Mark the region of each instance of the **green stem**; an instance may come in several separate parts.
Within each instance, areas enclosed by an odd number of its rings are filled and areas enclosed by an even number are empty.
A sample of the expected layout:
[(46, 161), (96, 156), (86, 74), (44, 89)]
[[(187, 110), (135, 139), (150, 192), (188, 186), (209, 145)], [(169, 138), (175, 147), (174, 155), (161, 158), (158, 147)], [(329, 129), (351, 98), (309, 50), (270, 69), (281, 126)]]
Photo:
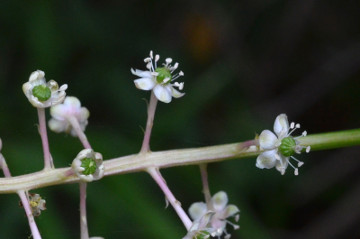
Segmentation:
[(331, 132), (311, 135), (304, 137), (298, 139), (301, 145), (311, 146), (311, 151), (318, 150), (323, 150), (330, 149), (347, 147), (356, 145), (360, 145), (360, 129), (351, 129), (353, 130), (348, 130), (335, 132)]
[[(155, 152), (149, 152), (145, 154), (138, 154), (125, 156), (107, 160), (104, 161), (105, 171), (105, 176), (130, 173), (142, 171), (146, 171), (148, 167), (164, 168), (189, 165), (197, 165), (205, 163), (219, 162), (224, 160), (246, 158), (254, 158), (261, 152), (257, 147), (257, 139), (244, 142), (196, 148), (175, 150), (171, 150)], [(77, 176), (69, 175), (70, 168), (61, 168), (37, 172), (35, 173), (8, 178), (0, 178), (0, 194), (9, 193), (15, 193), (20, 190), (27, 190), (61, 184), (80, 182)], [(360, 145), (360, 129), (349, 130), (311, 135), (304, 137), (298, 139), (302, 145), (311, 146), (312, 150), (321, 150), (345, 147), (349, 146)]]

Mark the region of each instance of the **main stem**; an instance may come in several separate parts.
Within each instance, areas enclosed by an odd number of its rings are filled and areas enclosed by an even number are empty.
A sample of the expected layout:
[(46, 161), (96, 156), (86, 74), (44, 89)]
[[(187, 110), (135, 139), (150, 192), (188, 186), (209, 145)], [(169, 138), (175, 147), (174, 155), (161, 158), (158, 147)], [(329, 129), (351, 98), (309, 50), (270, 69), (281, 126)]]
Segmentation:
[[(22, 204), (28, 219), (28, 221), (32, 235), (33, 239), (41, 239), (41, 236), (37, 226), (33, 215), (31, 210), (29, 202), (24, 190), (21, 190), (17, 191), (17, 193), (20, 198)], [(10, 178), (11, 176), (10, 170), (9, 169), (6, 163), (6, 161), (2, 154), (0, 152), (0, 169), (1, 167), (5, 176), (5, 177)]]
[(150, 151), (150, 138), (152, 130), (155, 113), (158, 100), (152, 91), (151, 93), (150, 100), (148, 107), (147, 113), (148, 115), (144, 137), (141, 148), (140, 153), (146, 153)]
[[(80, 223), (81, 239), (89, 239), (88, 225), (87, 222), (86, 201), (86, 195), (87, 183), (85, 182), (81, 182), (79, 183), (80, 193)], [(82, 144), (84, 148), (90, 149), (92, 148), (85, 134), (82, 130), (78, 121), (76, 117), (72, 116), (71, 116), (67, 118)]]
[[(249, 140), (249, 141), (227, 144), (203, 147), (195, 148), (181, 149), (152, 152), (145, 154), (134, 154), (111, 159), (104, 161), (105, 172), (105, 176), (146, 171), (148, 167), (166, 168), (178, 166), (197, 165), (204, 163), (213, 163), (233, 159), (254, 158), (261, 152), (257, 146), (257, 140)], [(36, 188), (43, 188), (48, 186), (79, 182), (79, 178), (65, 173), (72, 169), (68, 167), (36, 172), (30, 174), (7, 178), (0, 178), (0, 194), (15, 193), (19, 190), (30, 190)], [(322, 150), (347, 147), (350, 146), (360, 145), (360, 129), (354, 129), (343, 131), (326, 133), (309, 135), (298, 139), (302, 145), (311, 146), (311, 152), (317, 150)], [(254, 171), (257, 170), (254, 166)]]
[(49, 169), (54, 167), (52, 159), (50, 152), (49, 147), (47, 132), (46, 124), (45, 109), (43, 108), (37, 108), (38, 115), (39, 121), (39, 132), (41, 137), (43, 150), (44, 158), (44, 169)]

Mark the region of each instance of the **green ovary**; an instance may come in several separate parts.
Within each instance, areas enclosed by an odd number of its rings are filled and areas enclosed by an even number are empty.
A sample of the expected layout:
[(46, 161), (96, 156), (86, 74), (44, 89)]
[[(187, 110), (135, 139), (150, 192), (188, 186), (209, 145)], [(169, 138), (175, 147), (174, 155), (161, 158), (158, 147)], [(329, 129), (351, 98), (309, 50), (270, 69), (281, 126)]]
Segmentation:
[(38, 100), (43, 102), (44, 101), (48, 100), (51, 96), (51, 90), (45, 85), (37, 85), (39, 86), (35, 86), (32, 91), (33, 95), (38, 98)]
[(284, 157), (289, 157), (293, 155), (295, 152), (296, 141), (291, 137), (287, 137), (283, 139), (282, 138), (281, 144), (279, 148), (280, 151), (282, 155), (286, 156)]
[(171, 81), (171, 74), (169, 69), (164, 67), (159, 67), (161, 68), (156, 68), (155, 72), (159, 73), (158, 74), (157, 78), (156, 76), (157, 83), (162, 84), (160, 83), (164, 83), (164, 79), (169, 78)]
[(85, 175), (90, 175), (95, 173), (96, 169), (96, 163), (94, 159), (89, 158), (85, 158), (82, 160), (81, 167), (85, 169), (82, 173)]

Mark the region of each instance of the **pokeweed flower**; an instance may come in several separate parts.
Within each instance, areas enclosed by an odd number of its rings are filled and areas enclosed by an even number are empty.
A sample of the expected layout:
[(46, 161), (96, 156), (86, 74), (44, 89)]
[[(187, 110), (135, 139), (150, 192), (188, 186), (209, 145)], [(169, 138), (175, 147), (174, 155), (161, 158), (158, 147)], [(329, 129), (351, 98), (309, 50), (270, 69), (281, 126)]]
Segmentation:
[(72, 164), (72, 168), (73, 170), (80, 179), (87, 182), (90, 182), (94, 180), (98, 180), (102, 178), (104, 174), (104, 170), (103, 159), (101, 154), (97, 152), (95, 152), (91, 149), (85, 149), (81, 151), (80, 151), (76, 158), (73, 160)]
[(45, 108), (62, 103), (66, 95), (65, 91), (68, 87), (66, 83), (59, 88), (57, 81), (52, 80), (46, 82), (45, 78), (45, 74), (42, 70), (37, 70), (32, 73), (29, 78), (28, 82), (24, 83), (22, 88), (25, 95), (33, 106), (37, 108)]
[[(303, 137), (307, 135), (306, 131), (303, 132), (301, 136), (295, 137), (290, 136), (296, 129), (300, 128), (300, 124), (296, 124), (292, 122), (289, 127), (289, 123), (286, 114), (279, 114), (275, 120), (274, 125), (274, 130), (275, 134), (269, 130), (263, 130), (259, 137), (259, 145), (261, 150), (265, 150), (257, 157), (256, 166), (261, 169), (269, 169), (275, 167), (283, 176), (289, 164), (294, 170), (294, 174), (298, 176), (298, 168), (305, 164), (294, 157), (294, 153), (300, 154), (305, 147), (307, 154), (310, 150), (310, 146), (304, 146), (299, 144), (298, 138)], [(297, 168), (290, 162), (290, 158), (297, 162)]]
[(192, 204), (189, 209), (189, 213), (192, 219), (196, 222), (202, 220), (203, 217), (209, 213), (212, 213), (211, 217), (209, 218), (207, 227), (213, 229), (210, 233), (211, 236), (215, 236), (219, 237), (224, 234), (226, 239), (230, 238), (231, 236), (226, 229), (226, 225), (229, 224), (234, 227), (235, 230), (240, 228), (239, 226), (229, 221), (227, 218), (234, 217), (236, 222), (239, 220), (239, 213), (240, 211), (237, 206), (233, 205), (228, 205), (228, 196), (224, 191), (220, 191), (213, 196), (208, 206), (205, 202), (197, 202)]
[(184, 86), (183, 82), (179, 83), (174, 81), (185, 74), (181, 71), (176, 74), (172, 74), (178, 67), (179, 63), (176, 62), (174, 65), (171, 65), (172, 59), (167, 57), (161, 68), (156, 65), (160, 58), (160, 56), (156, 54), (154, 59), (153, 55), (153, 51), (150, 51), (149, 57), (145, 58), (144, 61), (146, 63), (146, 67), (149, 71), (144, 71), (135, 69), (131, 69), (131, 73), (141, 78), (134, 80), (135, 86), (139, 89), (148, 91), (152, 89), (157, 99), (165, 103), (171, 103), (172, 97), (179, 98), (185, 95), (174, 88), (176, 87), (180, 90), (182, 90)]
[(212, 216), (214, 215), (214, 212), (208, 211), (210, 212), (207, 212), (201, 217), (199, 219), (195, 220), (194, 221), (187, 234), (183, 239), (205, 239), (210, 237), (211, 236), (215, 236), (215, 229), (208, 227), (208, 225)]
[(72, 117), (76, 118), (79, 124), (82, 131), (84, 131), (88, 122), (89, 112), (86, 107), (81, 107), (80, 101), (75, 97), (71, 96), (67, 96), (62, 104), (57, 105), (50, 108), (50, 113), (52, 117), (48, 123), (51, 130), (58, 133), (62, 132), (71, 133), (71, 135), (75, 137), (77, 136), (76, 132), (69, 121), (69, 118)]
[[(33, 216), (40, 216), (41, 212), (42, 211), (46, 210), (46, 202), (44, 199), (43, 200), (39, 194), (30, 193), (29, 192), (28, 197), (30, 208), (32, 212)], [(22, 202), (21, 201), (19, 204), (22, 208), (23, 206)]]

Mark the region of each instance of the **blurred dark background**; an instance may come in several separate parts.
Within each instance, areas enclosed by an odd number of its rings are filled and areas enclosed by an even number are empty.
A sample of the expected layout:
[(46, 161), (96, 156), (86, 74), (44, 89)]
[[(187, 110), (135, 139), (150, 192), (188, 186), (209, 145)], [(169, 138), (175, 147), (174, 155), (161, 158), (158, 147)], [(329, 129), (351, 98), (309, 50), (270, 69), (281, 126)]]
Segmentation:
[[(169, 56), (180, 63), (179, 69), (185, 72), (185, 96), (169, 104), (159, 103), (151, 143), (153, 151), (177, 148), (197, 147), (250, 140), (264, 129), (272, 129), (274, 119), (280, 113), (287, 113), (290, 120), (300, 123), (311, 134), (359, 127), (360, 75), (360, 1), (301, 0), (195, 1), (24, 1), (0, 1), (0, 136), (3, 141), (3, 153), (14, 176), (41, 170), (43, 164), (41, 142), (37, 132), (37, 114), (20, 89), (33, 70), (40, 69), (45, 71), (47, 80), (54, 79), (60, 84), (68, 83), (67, 94), (77, 96), (91, 113), (86, 133), (94, 148), (107, 159), (135, 153), (140, 149), (146, 117), (146, 105), (142, 98), (149, 98), (149, 93), (135, 89), (130, 68), (146, 69), (143, 60), (152, 49), (164, 59)], [(305, 163), (297, 177), (289, 169), (284, 177), (275, 170), (260, 170), (255, 167), (255, 159), (233, 160), (209, 165), (210, 186), (213, 193), (224, 189), (228, 194), (231, 202), (241, 209), (240, 230), (232, 232), (232, 238), (252, 239), (283, 238), (360, 238), (360, 159), (360, 147), (354, 147), (313, 153), (299, 156)], [(166, 209), (163, 194), (145, 172), (128, 175), (116, 175), (90, 184), (88, 188), (88, 216), (90, 235), (108, 238), (180, 238), (187, 233), (172, 208)], [(78, 185), (72, 184), (34, 190), (46, 199), (48, 209), (36, 220), (44, 238), (79, 238)], [(203, 201), (199, 171), (196, 165), (162, 170), (169, 185), (186, 210), (193, 202)], [(0, 238), (28, 238), (30, 232), (24, 212), (18, 205), (19, 198), (15, 195), (0, 195)], [(49, 132), (50, 147), (57, 168), (68, 166), (82, 147), (75, 137)]]

